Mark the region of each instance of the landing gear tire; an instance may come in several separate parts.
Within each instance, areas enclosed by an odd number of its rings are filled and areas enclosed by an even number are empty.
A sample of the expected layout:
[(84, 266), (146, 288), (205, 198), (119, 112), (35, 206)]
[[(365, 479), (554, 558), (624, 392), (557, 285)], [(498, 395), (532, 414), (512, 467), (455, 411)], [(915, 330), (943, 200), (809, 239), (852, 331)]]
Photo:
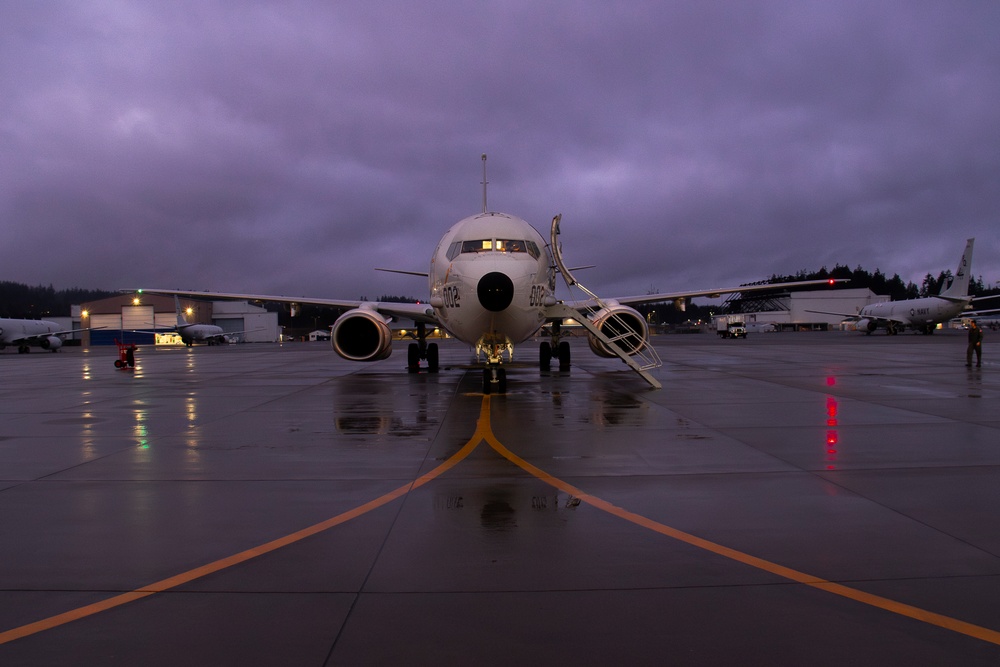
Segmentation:
[(559, 367), (561, 372), (569, 371), (571, 366), (571, 349), (569, 343), (565, 341), (559, 343), (558, 349)]
[(439, 353), (438, 346), (435, 342), (428, 345), (426, 355), (428, 367), (428, 372), (433, 373), (437, 373), (439, 370)]
[(539, 350), (539, 366), (541, 371), (549, 371), (551, 366), (552, 353), (552, 349), (549, 342), (541, 342)]
[(420, 354), (419, 345), (416, 343), (410, 343), (408, 347), (407, 356), (408, 359), (407, 364), (407, 369), (409, 373), (417, 373), (419, 369), (419, 364)]
[(483, 369), (483, 393), (486, 395), (493, 393), (502, 394), (506, 394), (506, 375), (505, 368), (499, 367), (488, 367)]

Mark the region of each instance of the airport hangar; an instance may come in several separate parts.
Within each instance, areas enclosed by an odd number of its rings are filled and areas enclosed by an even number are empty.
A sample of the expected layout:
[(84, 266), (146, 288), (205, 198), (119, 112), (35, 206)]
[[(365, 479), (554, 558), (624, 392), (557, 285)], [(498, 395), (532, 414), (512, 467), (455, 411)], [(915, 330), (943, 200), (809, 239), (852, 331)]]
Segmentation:
[[(124, 342), (149, 345), (158, 343), (177, 344), (176, 337), (157, 335), (149, 332), (154, 329), (170, 329), (178, 323), (173, 296), (145, 294), (122, 294), (72, 307), (73, 326), (90, 330), (82, 332), (81, 345), (115, 345), (115, 338)], [(213, 324), (222, 328), (224, 332), (240, 332), (237, 337), (244, 342), (275, 342), (279, 340), (278, 314), (244, 301), (209, 301), (183, 297), (179, 299), (181, 308), (189, 324)]]
[(759, 295), (751, 294), (744, 297), (739, 293), (732, 294), (722, 305), (722, 315), (743, 315), (744, 324), (751, 333), (769, 325), (776, 331), (823, 330), (846, 328), (843, 323), (845, 317), (841, 315), (819, 313), (814, 311), (826, 311), (830, 313), (858, 313), (863, 306), (891, 300), (889, 296), (877, 295), (867, 288), (846, 288), (840, 289), (798, 291)]

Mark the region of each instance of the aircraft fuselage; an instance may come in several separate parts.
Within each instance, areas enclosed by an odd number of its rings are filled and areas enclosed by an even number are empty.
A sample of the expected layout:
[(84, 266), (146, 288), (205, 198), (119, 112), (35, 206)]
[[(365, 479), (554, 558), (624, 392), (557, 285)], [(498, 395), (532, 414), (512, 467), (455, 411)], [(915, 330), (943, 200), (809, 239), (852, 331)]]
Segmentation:
[(968, 302), (956, 302), (936, 297), (927, 297), (897, 302), (887, 302), (871, 304), (862, 308), (858, 317), (885, 319), (891, 318), (907, 320), (912, 326), (942, 322), (959, 316), (966, 307)]
[(554, 303), (555, 271), (542, 237), (527, 221), (508, 214), (488, 212), (468, 217), (458, 222), (444, 234), (433, 255), (429, 274), (430, 304), (443, 327), (456, 338), (485, 352), (489, 361), (498, 362), (501, 354), (534, 335), (545, 323), (545, 307)]
[(210, 344), (223, 344), (225, 341), (224, 330), (220, 327), (215, 325), (201, 324), (191, 324), (187, 325), (178, 325), (176, 329), (182, 340), (187, 345), (191, 345), (194, 341), (203, 342), (207, 342)]
[(46, 349), (57, 350), (62, 344), (62, 339), (55, 335), (61, 329), (55, 322), (44, 320), (12, 319), (0, 318), (0, 350), (9, 345), (17, 345), (20, 352), (27, 352), (30, 346), (37, 346)]

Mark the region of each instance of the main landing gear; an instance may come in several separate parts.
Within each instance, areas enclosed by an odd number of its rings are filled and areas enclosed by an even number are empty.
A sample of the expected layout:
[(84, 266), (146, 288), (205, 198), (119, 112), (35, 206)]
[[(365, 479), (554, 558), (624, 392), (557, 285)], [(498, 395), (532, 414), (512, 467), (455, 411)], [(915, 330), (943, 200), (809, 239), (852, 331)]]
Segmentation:
[(417, 373), (419, 370), (419, 363), (422, 358), (427, 361), (427, 371), (431, 373), (437, 373), (439, 370), (439, 352), (437, 343), (426, 344), (426, 325), (419, 321), (416, 325), (417, 333), (417, 342), (409, 344), (407, 352), (407, 369), (409, 373)]
[(553, 321), (551, 325), (551, 342), (545, 341), (540, 344), (539, 355), (539, 367), (541, 371), (549, 371), (551, 366), (551, 361), (554, 356), (559, 360), (559, 371), (564, 372), (569, 371), (571, 364), (571, 350), (568, 342), (560, 340), (562, 336), (561, 331), (561, 325), (559, 321)]

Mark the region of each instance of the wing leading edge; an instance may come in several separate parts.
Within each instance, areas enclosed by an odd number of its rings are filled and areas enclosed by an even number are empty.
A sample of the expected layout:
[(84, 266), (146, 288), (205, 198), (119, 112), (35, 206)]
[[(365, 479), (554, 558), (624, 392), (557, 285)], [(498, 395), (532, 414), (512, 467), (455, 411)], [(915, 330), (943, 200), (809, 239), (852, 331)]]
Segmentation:
[(407, 319), (428, 324), (439, 325), (439, 321), (429, 305), (417, 303), (371, 302), (356, 300), (325, 299), (305, 297), (295, 297), (279, 295), (250, 294), (221, 292), (199, 292), (187, 290), (157, 289), (143, 289), (137, 290), (123, 290), (123, 291), (164, 295), (172, 295), (218, 299), (289, 303), (324, 306), (343, 309), (352, 309), (363, 308), (375, 311), (382, 315), (389, 317)]

